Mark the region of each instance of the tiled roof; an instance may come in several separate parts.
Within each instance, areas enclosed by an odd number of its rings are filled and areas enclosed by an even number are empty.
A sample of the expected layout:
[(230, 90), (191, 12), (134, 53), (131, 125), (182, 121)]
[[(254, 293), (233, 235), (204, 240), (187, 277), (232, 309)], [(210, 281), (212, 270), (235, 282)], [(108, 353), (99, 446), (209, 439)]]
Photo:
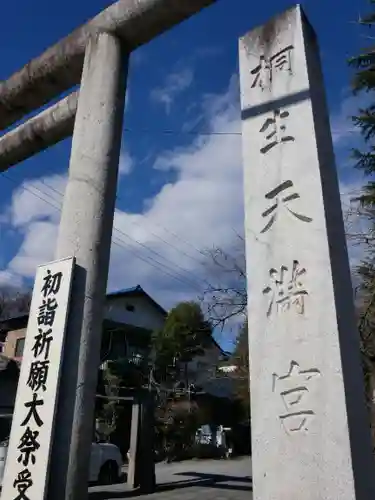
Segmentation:
[(123, 289), (107, 294), (107, 299), (117, 298), (122, 297), (136, 295), (142, 295), (146, 297), (163, 315), (167, 315), (167, 311), (159, 304), (139, 285), (137, 285), (137, 286), (129, 288)]
[[(149, 295), (148, 295), (140, 285), (129, 288), (123, 289), (107, 294), (107, 299), (111, 300), (111, 299), (129, 296), (142, 295), (146, 297), (148, 301), (152, 303), (163, 315), (167, 314), (166, 310), (161, 306)], [(19, 313), (7, 318), (5, 318), (0, 320), (0, 328), (7, 328), (7, 323), (10, 322), (15, 323), (13, 322), (24, 320), (27, 324), (28, 314), (23, 313)]]

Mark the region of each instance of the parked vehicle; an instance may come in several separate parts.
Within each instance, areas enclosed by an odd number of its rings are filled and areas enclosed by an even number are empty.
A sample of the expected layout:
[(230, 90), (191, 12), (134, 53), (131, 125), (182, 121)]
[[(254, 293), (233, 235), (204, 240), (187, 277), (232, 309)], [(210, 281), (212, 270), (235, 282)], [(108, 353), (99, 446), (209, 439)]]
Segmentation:
[[(118, 482), (120, 477), (123, 460), (119, 448), (113, 444), (100, 442), (92, 442), (89, 478), (89, 483), (110, 484)], [(0, 443), (0, 487), (1, 487), (4, 474), (7, 453), (8, 451), (9, 440), (6, 440)]]
[(89, 478), (89, 482), (95, 482), (101, 484), (113, 484), (118, 482), (120, 478), (123, 461), (120, 449), (114, 444), (102, 442), (92, 443)]

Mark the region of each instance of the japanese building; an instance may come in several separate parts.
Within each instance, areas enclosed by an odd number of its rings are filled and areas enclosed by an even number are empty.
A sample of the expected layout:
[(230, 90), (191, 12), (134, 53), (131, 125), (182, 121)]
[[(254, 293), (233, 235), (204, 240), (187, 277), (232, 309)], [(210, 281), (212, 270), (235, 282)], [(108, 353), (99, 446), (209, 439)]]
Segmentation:
[[(149, 359), (151, 335), (153, 331), (163, 326), (167, 313), (159, 304), (139, 286), (118, 291), (107, 295), (103, 328), (101, 355), (101, 362), (99, 374), (99, 390), (103, 374), (109, 362), (126, 360), (126, 376), (129, 380), (129, 385), (138, 385), (139, 381), (133, 379), (140, 374), (147, 372), (147, 364)], [(0, 412), (6, 420), (5, 427), (9, 426), (9, 419), (11, 419), (18, 380), (19, 366), (22, 362), (28, 319), (28, 314), (20, 314), (0, 321), (0, 340), (3, 362), (8, 368), (0, 371)], [(197, 385), (208, 395), (218, 398), (230, 399), (232, 394), (232, 387), (229, 379), (224, 377), (217, 377), (217, 367), (226, 355), (213, 338), (212, 344), (206, 347), (204, 354), (196, 357), (188, 364), (186, 372), (188, 383)], [(5, 396), (5, 386), (7, 386), (7, 395)], [(186, 384), (186, 378), (182, 384)]]
[[(150, 334), (154, 329), (162, 327), (167, 312), (139, 286), (131, 288), (108, 294), (103, 327), (102, 356), (106, 359), (146, 355), (150, 340)], [(25, 339), (28, 319), (28, 314), (22, 314), (0, 321), (0, 341), (2, 345), (2, 353), (10, 358), (21, 362)]]

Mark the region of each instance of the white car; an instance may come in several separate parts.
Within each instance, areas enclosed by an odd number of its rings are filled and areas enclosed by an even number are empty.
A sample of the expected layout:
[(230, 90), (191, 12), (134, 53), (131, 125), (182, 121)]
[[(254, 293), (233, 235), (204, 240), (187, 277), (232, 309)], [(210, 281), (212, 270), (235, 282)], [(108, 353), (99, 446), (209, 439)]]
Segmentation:
[[(89, 477), (89, 483), (110, 484), (116, 483), (119, 480), (121, 472), (121, 468), (123, 463), (121, 453), (118, 447), (109, 443), (95, 442), (97, 443), (92, 443)], [(1, 487), (3, 478), (8, 447), (8, 441), (0, 442), (0, 489)]]

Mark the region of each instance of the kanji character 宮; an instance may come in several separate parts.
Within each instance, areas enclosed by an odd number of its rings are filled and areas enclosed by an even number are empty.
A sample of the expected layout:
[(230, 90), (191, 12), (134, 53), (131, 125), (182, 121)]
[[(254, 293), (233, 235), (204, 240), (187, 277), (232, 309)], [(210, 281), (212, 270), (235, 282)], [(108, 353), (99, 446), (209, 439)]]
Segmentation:
[(304, 222), (311, 222), (313, 219), (309, 217), (291, 210), (287, 205), (287, 203), (293, 200), (300, 198), (300, 195), (296, 192), (279, 199), (279, 195), (283, 191), (293, 186), (293, 182), (289, 180), (284, 182), (283, 182), (278, 186), (265, 195), (265, 198), (271, 200), (275, 198), (275, 203), (270, 207), (262, 213), (262, 217), (267, 217), (271, 215), (270, 219), (265, 226), (261, 231), (262, 234), (268, 231), (275, 221), (278, 213), (277, 209), (281, 205), (290, 213), (295, 217), (300, 220)]
[(311, 407), (306, 397), (309, 392), (307, 385), (310, 380), (321, 375), (320, 371), (316, 368), (311, 368), (306, 370), (302, 370), (296, 361), (291, 361), (288, 372), (284, 375), (280, 376), (275, 373), (273, 375), (273, 393), (277, 387), (287, 413), (283, 412), (279, 414), (279, 418), (285, 430), (288, 434), (298, 432), (307, 432), (310, 420), (315, 417), (315, 412)]

